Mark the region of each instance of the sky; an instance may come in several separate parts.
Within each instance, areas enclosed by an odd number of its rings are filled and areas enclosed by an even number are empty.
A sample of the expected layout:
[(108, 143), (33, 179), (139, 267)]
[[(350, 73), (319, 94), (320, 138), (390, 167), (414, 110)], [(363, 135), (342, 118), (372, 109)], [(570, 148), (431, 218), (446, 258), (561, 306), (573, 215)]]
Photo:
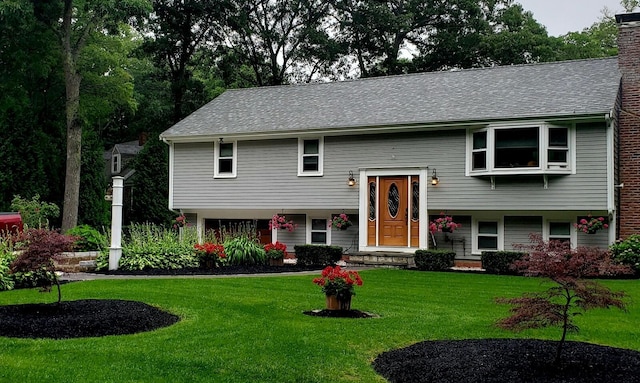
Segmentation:
[(601, 11), (605, 6), (610, 9), (613, 13), (621, 13), (623, 9), (620, 4), (620, 0), (516, 0), (526, 10), (531, 11), (538, 22), (546, 27), (550, 36), (557, 36), (565, 34), (568, 32), (580, 31), (598, 21), (601, 16)]

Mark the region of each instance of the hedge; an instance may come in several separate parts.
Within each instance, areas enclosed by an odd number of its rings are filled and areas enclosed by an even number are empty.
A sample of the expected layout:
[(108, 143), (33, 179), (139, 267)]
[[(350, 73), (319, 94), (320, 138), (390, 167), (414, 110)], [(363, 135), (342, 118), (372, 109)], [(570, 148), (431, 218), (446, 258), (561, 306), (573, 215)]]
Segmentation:
[(526, 253), (514, 251), (483, 251), (481, 255), (482, 268), (488, 273), (492, 274), (513, 275), (518, 275), (519, 273), (511, 269), (511, 264), (515, 261), (520, 260)]
[(414, 259), (417, 269), (425, 271), (440, 271), (447, 270), (454, 266), (455, 252), (448, 250), (416, 250)]
[(310, 245), (298, 245), (294, 246), (294, 249), (298, 264), (307, 266), (312, 265), (325, 266), (332, 265), (341, 260), (343, 253), (343, 248), (338, 246), (316, 245)]

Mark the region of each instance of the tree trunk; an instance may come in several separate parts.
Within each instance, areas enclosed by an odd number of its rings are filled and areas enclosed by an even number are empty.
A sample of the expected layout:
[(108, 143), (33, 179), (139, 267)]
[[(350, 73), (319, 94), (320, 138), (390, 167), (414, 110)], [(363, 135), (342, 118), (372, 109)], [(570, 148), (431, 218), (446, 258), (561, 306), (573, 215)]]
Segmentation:
[(66, 130), (67, 136), (65, 190), (64, 195), (62, 225), (62, 232), (77, 226), (79, 201), (81, 159), (82, 127), (78, 116), (79, 106), (79, 99), (81, 76), (77, 73), (76, 62), (77, 51), (73, 49), (71, 42), (72, 32), (71, 28), (72, 18), (72, 0), (66, 0), (63, 21), (62, 35), (63, 61), (65, 79), (66, 99)]

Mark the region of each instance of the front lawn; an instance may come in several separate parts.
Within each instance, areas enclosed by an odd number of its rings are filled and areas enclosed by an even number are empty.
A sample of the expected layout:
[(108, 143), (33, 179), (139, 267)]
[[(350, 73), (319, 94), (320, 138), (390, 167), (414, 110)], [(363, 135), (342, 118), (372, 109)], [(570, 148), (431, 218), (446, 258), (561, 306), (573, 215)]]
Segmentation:
[[(520, 277), (393, 270), (381, 269), (360, 272), (365, 284), (358, 288), (351, 307), (381, 315), (374, 319), (342, 319), (305, 316), (302, 311), (324, 308), (324, 299), (319, 288), (311, 283), (313, 276), (245, 277), (240, 278), (101, 280), (63, 284), (63, 300), (88, 299), (114, 299), (137, 300), (162, 308), (183, 317), (178, 324), (157, 331), (132, 335), (62, 340), (0, 338), (0, 381), (5, 382), (374, 382), (384, 382), (371, 368), (371, 362), (379, 353), (423, 340), (521, 337), (558, 339), (559, 329), (550, 329), (514, 334), (495, 328), (493, 322), (507, 313), (508, 307), (494, 304), (493, 297), (519, 295), (523, 292), (542, 289), (541, 280)], [(640, 351), (640, 307), (637, 303), (640, 293), (640, 283), (636, 280), (604, 281), (612, 289), (625, 291), (632, 297), (628, 312), (598, 310), (590, 312), (576, 320), (582, 331), (568, 339), (636, 350)], [(38, 293), (36, 289), (0, 292), (0, 305), (56, 301), (55, 294)]]

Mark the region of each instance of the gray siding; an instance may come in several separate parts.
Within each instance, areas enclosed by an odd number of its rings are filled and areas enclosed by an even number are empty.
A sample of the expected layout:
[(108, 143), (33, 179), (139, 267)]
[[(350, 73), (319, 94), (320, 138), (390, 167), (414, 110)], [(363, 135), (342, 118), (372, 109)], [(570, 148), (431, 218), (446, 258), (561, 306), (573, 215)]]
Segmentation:
[(598, 247), (602, 249), (608, 249), (608, 230), (601, 230), (593, 234), (588, 234), (580, 232), (577, 233), (577, 245), (579, 246), (594, 247)]
[(504, 250), (520, 250), (516, 245), (529, 245), (530, 241), (529, 234), (532, 233), (542, 234), (543, 225), (543, 218), (534, 216), (505, 216), (503, 221), (504, 225)]
[(293, 214), (286, 214), (287, 220), (293, 220), (295, 227), (294, 231), (290, 232), (286, 230), (277, 230), (277, 240), (285, 244), (288, 252), (294, 252), (294, 246), (297, 245), (306, 243), (306, 216), (301, 214), (291, 215)]
[(606, 179), (606, 141), (604, 125), (583, 127), (577, 130), (577, 173), (572, 175), (549, 176), (548, 189), (543, 189), (543, 176), (511, 177), (496, 177), (496, 188), (491, 190), (489, 177), (465, 177), (465, 129), (417, 133), (330, 137), (325, 137), (324, 166), (324, 177), (297, 177), (297, 139), (288, 139), (238, 142), (237, 179), (213, 179), (213, 143), (175, 144), (173, 193), (174, 209), (216, 209), (233, 208), (274, 210), (291, 209), (356, 209), (358, 205), (358, 188), (349, 188), (346, 184), (349, 171), (353, 171), (356, 177), (360, 168), (377, 168), (426, 166), (437, 169), (440, 185), (428, 188), (428, 209), (433, 210), (603, 210), (607, 208)]

